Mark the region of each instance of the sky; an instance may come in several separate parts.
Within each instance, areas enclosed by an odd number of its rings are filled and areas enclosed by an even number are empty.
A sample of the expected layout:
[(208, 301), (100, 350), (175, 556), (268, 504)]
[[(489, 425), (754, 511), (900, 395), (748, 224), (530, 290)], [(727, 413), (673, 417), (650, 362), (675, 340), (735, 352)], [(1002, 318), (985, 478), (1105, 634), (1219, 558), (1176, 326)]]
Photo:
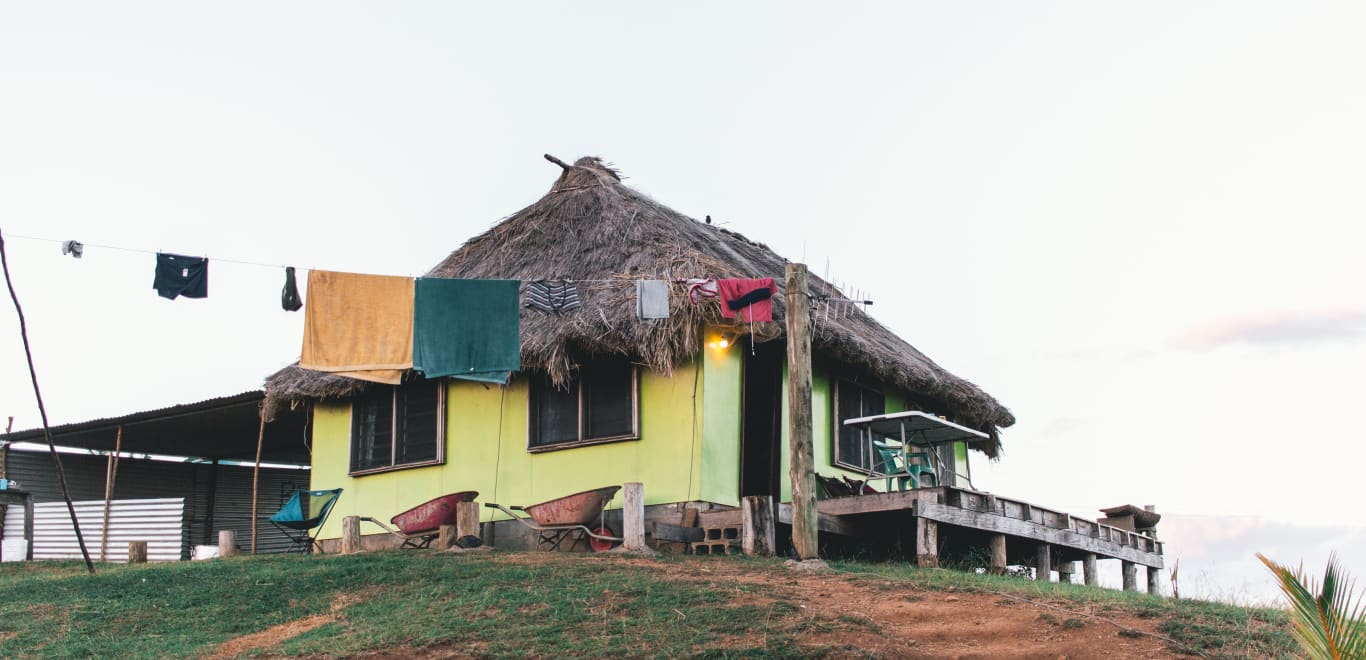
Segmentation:
[[(463, 242), (543, 195), (560, 171), (540, 157), (598, 155), (620, 167), (632, 185), (691, 217), (709, 216), (875, 301), (872, 314), (952, 372), (976, 382), (1016, 413), (999, 463), (975, 462), (976, 486), (1086, 516), (1115, 503), (1152, 504), (1169, 518), (1162, 535), (1185, 575), (1207, 575), (1211, 596), (1265, 599), (1275, 592), (1253, 552), (1318, 568), (1333, 549), (1359, 573), (1366, 570), (1366, 518), (1355, 510), (1365, 434), (1355, 420), (1366, 357), (1366, 264), (1360, 257), (1366, 211), (1366, 86), (1361, 82), (1366, 6), (1347, 2), (695, 3), (645, 6), (641, 3), (5, 3), (0, 6), (0, 223), (52, 423), (74, 422), (245, 391), (298, 356), (303, 316), (280, 310), (281, 265), (418, 276)], [(39, 425), (13, 315), (0, 324), (0, 419), (13, 414), (16, 430)], [(151, 289), (154, 250), (210, 257), (209, 299), (163, 301)], [(62, 257), (57, 243), (32, 238), (86, 242), (85, 258)]]

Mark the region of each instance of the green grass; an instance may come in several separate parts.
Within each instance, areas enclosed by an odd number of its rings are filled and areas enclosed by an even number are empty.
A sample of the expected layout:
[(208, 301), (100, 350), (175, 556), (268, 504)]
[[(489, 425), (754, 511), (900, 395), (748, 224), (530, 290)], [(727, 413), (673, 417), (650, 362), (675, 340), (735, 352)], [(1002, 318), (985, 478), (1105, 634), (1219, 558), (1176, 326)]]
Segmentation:
[[(269, 654), (331, 656), (436, 645), (443, 652), (478, 656), (787, 657), (795, 655), (859, 655), (858, 649), (804, 645), (803, 636), (839, 631), (881, 634), (879, 623), (860, 616), (810, 617), (787, 599), (782, 586), (794, 579), (775, 560), (676, 558), (640, 563), (609, 556), (393, 552), (341, 557), (278, 556), (137, 566), (105, 565), (92, 577), (77, 563), (0, 564), (0, 657), (180, 657), (205, 655), (227, 640), (313, 615), (336, 612), (336, 620), (280, 642)], [(834, 563), (836, 569), (864, 586), (913, 603), (923, 593), (954, 590), (1007, 594), (1102, 616), (1128, 614), (1155, 620), (1159, 631), (1179, 643), (1173, 650), (1194, 649), (1211, 656), (1277, 657), (1295, 654), (1284, 612), (1202, 602), (1178, 601), (1116, 591), (892, 564)], [(708, 572), (708, 564), (739, 561), (746, 571), (774, 573), (779, 578), (752, 585)], [(1104, 624), (1058, 611), (1044, 625), (1093, 628)]]

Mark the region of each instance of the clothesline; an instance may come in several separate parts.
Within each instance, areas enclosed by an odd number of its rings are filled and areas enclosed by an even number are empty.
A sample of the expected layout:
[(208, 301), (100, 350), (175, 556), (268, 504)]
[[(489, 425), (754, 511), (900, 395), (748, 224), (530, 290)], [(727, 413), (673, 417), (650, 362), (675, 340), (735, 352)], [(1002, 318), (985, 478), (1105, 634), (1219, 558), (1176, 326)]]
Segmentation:
[[(112, 245), (80, 242), (83, 247), (131, 253), (154, 255), (165, 251)], [(246, 260), (217, 257), (203, 256), (216, 263), (224, 263), (274, 269), (282, 269), (290, 266), (284, 264), (275, 264)], [(624, 281), (620, 278), (560, 278), (550, 277), (533, 281), (588, 283), (611, 283)], [(66, 244), (67, 240), (17, 234), (7, 234), (5, 238), (53, 243), (59, 245)], [(356, 274), (376, 274), (333, 269), (328, 269), (294, 265), (296, 269), (301, 271), (318, 270)]]

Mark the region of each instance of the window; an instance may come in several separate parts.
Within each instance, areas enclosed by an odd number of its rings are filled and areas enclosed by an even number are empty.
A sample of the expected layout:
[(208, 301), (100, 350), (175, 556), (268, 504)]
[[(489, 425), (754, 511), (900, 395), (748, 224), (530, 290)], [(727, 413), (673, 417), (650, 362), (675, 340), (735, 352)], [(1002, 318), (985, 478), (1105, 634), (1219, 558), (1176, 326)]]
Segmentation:
[(636, 368), (626, 359), (597, 360), (585, 366), (563, 387), (555, 387), (547, 374), (533, 376), (531, 387), (529, 450), (534, 451), (638, 438)]
[(867, 471), (872, 468), (873, 458), (869, 455), (870, 451), (855, 429), (844, 426), (844, 420), (883, 414), (885, 410), (885, 396), (877, 390), (845, 380), (839, 380), (836, 384), (835, 409), (835, 463), (840, 466), (859, 471)]
[(352, 401), (351, 474), (374, 472), (403, 467), (437, 464), (443, 462), (444, 430), (444, 389), (442, 381), (420, 379), (395, 387), (373, 386)]

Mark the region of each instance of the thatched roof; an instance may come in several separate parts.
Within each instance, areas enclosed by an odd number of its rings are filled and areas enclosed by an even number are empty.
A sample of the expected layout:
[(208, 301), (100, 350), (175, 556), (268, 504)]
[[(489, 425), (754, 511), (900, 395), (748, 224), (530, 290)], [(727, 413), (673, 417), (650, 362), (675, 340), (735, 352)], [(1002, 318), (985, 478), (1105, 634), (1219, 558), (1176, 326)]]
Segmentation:
[[(667, 320), (639, 321), (634, 311), (635, 279), (774, 277), (781, 287), (786, 260), (764, 246), (736, 233), (682, 215), (623, 184), (617, 170), (589, 156), (565, 168), (547, 195), (461, 246), (426, 274), (431, 277), (537, 280), (566, 279), (585, 281), (579, 285), (583, 307), (561, 316), (524, 308), (520, 322), (523, 368), (546, 370), (558, 382), (568, 377), (580, 361), (607, 354), (626, 355), (649, 368), (665, 373), (697, 355), (704, 342), (704, 328), (729, 325), (738, 334), (749, 328), (720, 318), (718, 304), (691, 305), (680, 288), (671, 297), (671, 316)], [(817, 316), (812, 343), (817, 354), (849, 366), (855, 372), (907, 391), (935, 412), (990, 433), (991, 439), (976, 447), (995, 457), (999, 451), (998, 429), (1014, 424), (1014, 417), (1004, 406), (973, 384), (946, 371), (854, 305), (845, 305), (840, 318)], [(364, 389), (365, 382), (290, 366), (267, 378), (266, 389), (273, 402), (343, 398)], [(785, 310), (781, 295), (774, 295), (774, 323), (756, 324), (755, 334), (761, 341), (780, 338)], [(814, 276), (810, 278), (811, 295), (846, 299), (836, 288)]]

